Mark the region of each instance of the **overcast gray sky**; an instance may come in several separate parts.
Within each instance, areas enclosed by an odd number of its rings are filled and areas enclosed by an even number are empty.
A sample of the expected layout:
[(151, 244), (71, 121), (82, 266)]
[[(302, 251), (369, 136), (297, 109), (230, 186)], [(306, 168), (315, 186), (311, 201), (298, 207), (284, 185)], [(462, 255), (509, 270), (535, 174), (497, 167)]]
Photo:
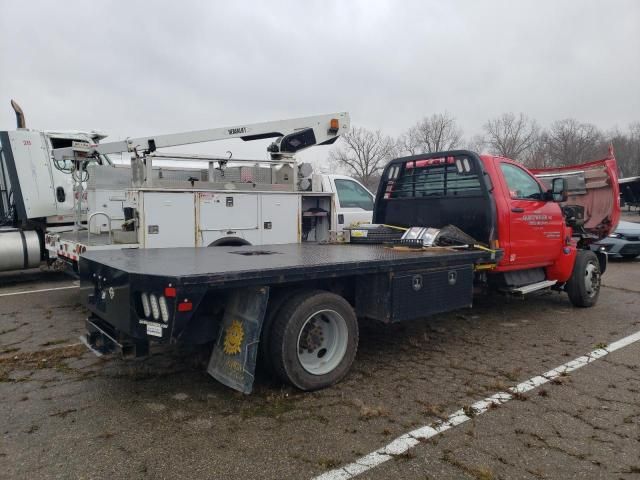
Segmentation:
[(607, 128), (640, 120), (640, 1), (398, 1), (201, 2), (71, 1), (45, 2), (2, 0), (0, 19), (0, 121), (3, 129), (14, 129), (15, 121), (8, 101), (13, 97), (24, 107), (29, 127), (48, 129), (102, 129), (113, 138), (196, 129), (346, 110), (351, 112), (353, 123), (397, 135), (425, 115), (446, 110), (457, 118), (467, 137), (479, 132), (486, 119), (506, 111), (525, 112), (545, 125), (556, 119), (572, 117)]

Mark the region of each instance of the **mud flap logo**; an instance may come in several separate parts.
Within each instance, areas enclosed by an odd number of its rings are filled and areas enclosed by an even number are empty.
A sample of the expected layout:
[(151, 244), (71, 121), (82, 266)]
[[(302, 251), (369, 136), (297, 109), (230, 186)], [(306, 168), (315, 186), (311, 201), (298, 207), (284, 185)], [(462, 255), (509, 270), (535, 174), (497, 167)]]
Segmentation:
[(245, 393), (251, 393), (257, 356), (257, 351), (269, 293), (269, 287), (249, 287), (236, 289), (230, 296), (227, 301), (221, 327), (208, 364), (207, 372), (223, 384)]
[(230, 326), (226, 329), (224, 341), (223, 348), (224, 353), (228, 355), (235, 355), (241, 352), (241, 348), (244, 337), (244, 330), (241, 322), (237, 320), (233, 320)]

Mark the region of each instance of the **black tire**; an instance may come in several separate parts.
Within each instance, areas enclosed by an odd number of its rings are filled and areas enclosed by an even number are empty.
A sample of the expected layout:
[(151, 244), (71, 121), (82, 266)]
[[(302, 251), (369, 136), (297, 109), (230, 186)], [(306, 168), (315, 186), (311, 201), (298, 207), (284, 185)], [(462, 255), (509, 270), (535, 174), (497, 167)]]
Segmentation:
[[(271, 361), (276, 374), (284, 381), (304, 391), (318, 390), (335, 384), (346, 376), (355, 358), (358, 344), (358, 325), (356, 316), (350, 304), (343, 298), (335, 294), (320, 290), (313, 290), (298, 293), (287, 300), (279, 310), (271, 327), (269, 338)], [(342, 357), (336, 365), (328, 372), (321, 374), (310, 373), (301, 363), (298, 353), (298, 341), (308, 320), (317, 312), (326, 311), (336, 315), (347, 333), (346, 348)]]
[(270, 296), (262, 328), (258, 353), (258, 366), (264, 370), (268, 374), (272, 376), (276, 375), (272, 360), (270, 339), (272, 326), (281, 308), (286, 301), (302, 291), (300, 288), (289, 291), (280, 291), (275, 294)]
[[(595, 253), (588, 250), (578, 250), (572, 275), (565, 287), (567, 293), (571, 302), (574, 306), (584, 308), (591, 307), (596, 304), (599, 296), (601, 283), (600, 281), (601, 277), (599, 262)], [(587, 287), (587, 282), (590, 282), (590, 288)]]

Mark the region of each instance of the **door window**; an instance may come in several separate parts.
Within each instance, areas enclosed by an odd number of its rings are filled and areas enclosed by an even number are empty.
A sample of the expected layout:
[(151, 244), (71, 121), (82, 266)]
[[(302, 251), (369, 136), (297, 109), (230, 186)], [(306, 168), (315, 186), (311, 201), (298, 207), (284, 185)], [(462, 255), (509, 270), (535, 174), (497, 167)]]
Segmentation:
[(339, 179), (335, 179), (335, 184), (340, 204), (342, 208), (360, 208), (364, 210), (371, 211), (373, 210), (373, 200), (371, 194), (363, 187), (359, 184), (351, 180)]
[(511, 198), (520, 199), (533, 199), (538, 200), (542, 199), (542, 192), (540, 187), (536, 180), (524, 170), (514, 165), (502, 162), (500, 166), (506, 182), (509, 189)]

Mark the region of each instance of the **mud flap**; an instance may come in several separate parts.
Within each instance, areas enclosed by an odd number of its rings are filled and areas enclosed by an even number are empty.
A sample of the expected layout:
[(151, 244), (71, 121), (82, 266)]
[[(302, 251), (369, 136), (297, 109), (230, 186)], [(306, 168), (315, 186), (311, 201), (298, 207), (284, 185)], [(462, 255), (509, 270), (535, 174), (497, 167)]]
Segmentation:
[(218, 338), (212, 351), (207, 370), (210, 375), (225, 385), (247, 394), (251, 393), (253, 384), (260, 336), (267, 305), (269, 293), (269, 287), (253, 287), (235, 290), (229, 297)]

